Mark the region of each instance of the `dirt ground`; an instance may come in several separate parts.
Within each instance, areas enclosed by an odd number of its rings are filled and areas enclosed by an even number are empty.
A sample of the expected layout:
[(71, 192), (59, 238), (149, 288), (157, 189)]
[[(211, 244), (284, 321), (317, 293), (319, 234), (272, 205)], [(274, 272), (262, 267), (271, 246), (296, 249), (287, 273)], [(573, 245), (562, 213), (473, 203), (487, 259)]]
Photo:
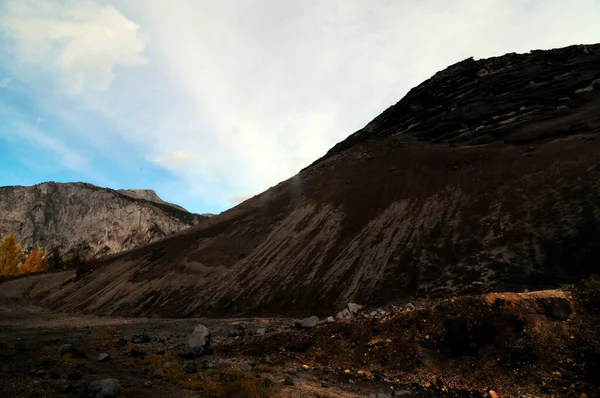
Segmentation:
[[(302, 364), (293, 359), (276, 365), (254, 364), (250, 357), (220, 353), (219, 346), (224, 343), (249, 338), (228, 336), (238, 330), (253, 336), (258, 328), (266, 328), (269, 333), (287, 329), (294, 321), (290, 319), (173, 319), (117, 318), (72, 315), (57, 313), (12, 299), (0, 298), (0, 397), (63, 397), (86, 396), (86, 388), (92, 381), (107, 378), (116, 378), (124, 385), (123, 397), (189, 397), (204, 396), (201, 391), (195, 391), (192, 383), (186, 386), (186, 376), (191, 381), (194, 376), (232, 370), (239, 371), (240, 378), (259, 381), (263, 385), (266, 378), (273, 382), (272, 396), (307, 397), (355, 397), (385, 391), (387, 387), (349, 381), (342, 383), (308, 372), (303, 372)], [(178, 352), (191, 331), (198, 323), (207, 326), (212, 334), (215, 353), (195, 361), (199, 370), (190, 376), (177, 369), (178, 374), (153, 375), (155, 367), (160, 367), (166, 362), (172, 362), (178, 369), (184, 362)], [(68, 343), (80, 350), (82, 355), (58, 356), (58, 347)], [(151, 337), (148, 343), (132, 344), (131, 339), (136, 333)], [(294, 378), (295, 386), (282, 386), (286, 375)], [(103, 351), (110, 355), (111, 361), (100, 362), (97, 358)], [(148, 380), (153, 384), (151, 388), (142, 388)], [(323, 382), (330, 384), (327, 388), (321, 386)]]
[[(117, 378), (123, 387), (120, 397), (405, 397), (598, 397), (600, 392), (599, 281), (583, 287), (523, 293), (495, 293), (450, 298), (404, 310), (368, 317), (364, 311), (353, 318), (302, 330), (293, 329), (294, 320), (287, 318), (162, 319), (101, 317), (58, 313), (22, 301), (8, 285), (0, 284), (0, 397), (89, 397), (89, 385), (98, 379)], [(214, 353), (193, 360), (181, 356), (186, 339), (197, 324), (204, 324), (211, 331)], [(73, 351), (59, 356), (62, 344), (72, 344)], [(109, 354), (110, 361), (98, 361), (101, 353)]]

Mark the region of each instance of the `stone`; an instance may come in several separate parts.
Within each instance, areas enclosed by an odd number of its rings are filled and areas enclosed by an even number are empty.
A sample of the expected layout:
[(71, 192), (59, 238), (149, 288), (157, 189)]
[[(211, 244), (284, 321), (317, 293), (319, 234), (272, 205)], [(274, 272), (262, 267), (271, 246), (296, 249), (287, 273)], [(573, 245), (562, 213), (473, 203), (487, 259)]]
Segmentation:
[(335, 318), (332, 316), (330, 316), (326, 318), (318, 322), (320, 323), (317, 324), (322, 325), (328, 324), (335, 323)]
[(329, 388), (330, 386), (328, 382), (324, 381), (321, 383), (321, 387), (324, 388)]
[(294, 386), (295, 383), (293, 378), (289, 376), (286, 376), (284, 380), (283, 384), (287, 386)]
[(137, 335), (133, 335), (131, 339), (131, 343), (136, 344), (145, 344), (150, 342), (150, 338), (148, 335), (144, 334), (135, 334)]
[(185, 362), (183, 365), (182, 369), (185, 373), (190, 374), (196, 373), (197, 371), (197, 366), (195, 362), (190, 362), (192, 361), (188, 362)]
[(129, 355), (135, 358), (138, 357), (143, 357), (147, 354), (145, 352), (136, 348), (133, 348), (129, 351)]
[(394, 397), (403, 397), (408, 398), (414, 395), (412, 391), (406, 390), (397, 390), (399, 391), (395, 391), (393, 394)]
[(75, 372), (67, 375), (67, 380), (70, 381), (79, 381), (83, 379), (83, 375), (81, 373)]
[(120, 394), (122, 390), (122, 386), (119, 380), (111, 378), (106, 379), (98, 380), (91, 383), (88, 388), (88, 392), (92, 393), (92, 397), (97, 398), (105, 398), (116, 397)]
[(207, 355), (212, 354), (211, 337), (209, 330), (205, 326), (200, 324), (201, 325), (197, 325), (189, 337), (186, 343), (184, 352), (186, 356), (196, 358), (203, 355)]
[(100, 353), (97, 360), (100, 362), (106, 362), (111, 360), (111, 358), (109, 354), (105, 353)]
[(266, 333), (266, 328), (259, 328), (256, 330), (256, 334), (260, 336), (265, 335)]
[(348, 303), (347, 307), (350, 312), (350, 313), (355, 314), (359, 312), (363, 307), (364, 306), (354, 303)]
[(58, 347), (58, 354), (62, 356), (70, 353), (72, 354), (74, 351), (72, 344), (62, 344), (62, 345)]
[(404, 308), (405, 312), (406, 310), (410, 311), (413, 311), (417, 308), (411, 303), (409, 303), (405, 305)]
[(548, 298), (540, 300), (544, 308), (544, 312), (547, 317), (558, 320), (562, 321), (566, 321), (572, 313), (572, 307), (570, 303), (566, 298), (561, 298), (558, 297), (554, 298)]
[(162, 378), (164, 376), (164, 372), (160, 369), (157, 369), (152, 373), (152, 377), (155, 378)]
[(45, 370), (34, 370), (36, 371), (32, 371), (34, 376), (37, 377), (44, 377), (42, 378), (48, 377), (49, 379), (49, 371)]
[(336, 314), (336, 319), (341, 320), (346, 320), (352, 318), (352, 314), (347, 308), (341, 311)]
[(162, 364), (162, 368), (167, 369), (171, 368), (173, 366), (172, 362), (168, 361)]
[(250, 360), (249, 362), (248, 360), (248, 365), (251, 367), (256, 367), (257, 365), (258, 364), (254, 361)]
[(152, 387), (152, 383), (151, 381), (147, 381), (143, 383), (142, 388), (148, 389)]
[(310, 316), (312, 317), (305, 318), (301, 320), (296, 321), (294, 325), (296, 329), (309, 329), (314, 327), (318, 324), (319, 320), (319, 318), (315, 316)]
[(381, 392), (376, 395), (376, 398), (390, 398), (393, 396), (390, 394)]

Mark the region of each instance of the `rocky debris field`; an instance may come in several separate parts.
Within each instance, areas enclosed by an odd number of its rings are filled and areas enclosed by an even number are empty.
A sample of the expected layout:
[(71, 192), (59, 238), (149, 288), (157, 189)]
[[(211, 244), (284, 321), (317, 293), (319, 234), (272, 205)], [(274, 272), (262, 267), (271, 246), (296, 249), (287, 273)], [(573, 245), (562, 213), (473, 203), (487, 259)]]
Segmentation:
[(521, 293), (496, 293), (459, 297), (433, 302), (374, 309), (351, 303), (336, 315), (321, 319), (314, 317), (297, 320), (286, 318), (179, 319), (111, 318), (58, 314), (13, 300), (0, 300), (0, 397), (279, 397), (555, 397), (596, 397), (600, 391), (600, 350), (598, 281), (591, 280), (579, 286), (556, 290)]

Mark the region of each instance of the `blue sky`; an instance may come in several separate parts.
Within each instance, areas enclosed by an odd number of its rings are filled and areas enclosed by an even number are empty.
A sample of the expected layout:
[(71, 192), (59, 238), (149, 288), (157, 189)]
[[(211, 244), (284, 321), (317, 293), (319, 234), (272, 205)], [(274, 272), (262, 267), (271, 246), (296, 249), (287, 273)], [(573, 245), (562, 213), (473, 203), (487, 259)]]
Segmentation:
[(82, 181), (113, 188), (153, 188), (162, 198), (197, 212), (219, 212), (290, 177), (401, 98), (412, 87), (448, 65), (473, 55), (477, 58), (582, 43), (600, 42), (600, 2), (596, 0), (431, 0), (427, 1), (351, 0), (225, 1), (179, 0), (129, 0), (0, 0), (0, 185), (29, 185), (45, 181)]

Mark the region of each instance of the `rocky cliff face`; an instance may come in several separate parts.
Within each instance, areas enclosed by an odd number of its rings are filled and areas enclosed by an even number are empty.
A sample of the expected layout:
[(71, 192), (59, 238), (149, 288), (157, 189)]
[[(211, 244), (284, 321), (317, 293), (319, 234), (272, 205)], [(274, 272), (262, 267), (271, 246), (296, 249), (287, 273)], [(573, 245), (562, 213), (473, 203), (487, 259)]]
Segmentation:
[(24, 246), (29, 248), (36, 247), (48, 248), (56, 246), (65, 252), (79, 245), (89, 245), (91, 254), (103, 255), (120, 252), (164, 237), (196, 224), (205, 217), (192, 214), (177, 206), (164, 202), (152, 191), (117, 191), (82, 183), (60, 183), (48, 182), (29, 187), (18, 186), (12, 187), (0, 187), (0, 237), (12, 232)]
[(113, 314), (183, 316), (252, 313), (327, 314), (351, 301), (368, 304), (481, 291), (515, 290), (558, 285), (581, 277), (599, 268), (600, 260), (600, 44), (461, 62), (433, 76), (358, 132), (334, 147), (327, 155), (292, 178), (231, 209), (173, 237), (94, 264), (74, 282), (43, 297), (46, 304), (60, 309)]

